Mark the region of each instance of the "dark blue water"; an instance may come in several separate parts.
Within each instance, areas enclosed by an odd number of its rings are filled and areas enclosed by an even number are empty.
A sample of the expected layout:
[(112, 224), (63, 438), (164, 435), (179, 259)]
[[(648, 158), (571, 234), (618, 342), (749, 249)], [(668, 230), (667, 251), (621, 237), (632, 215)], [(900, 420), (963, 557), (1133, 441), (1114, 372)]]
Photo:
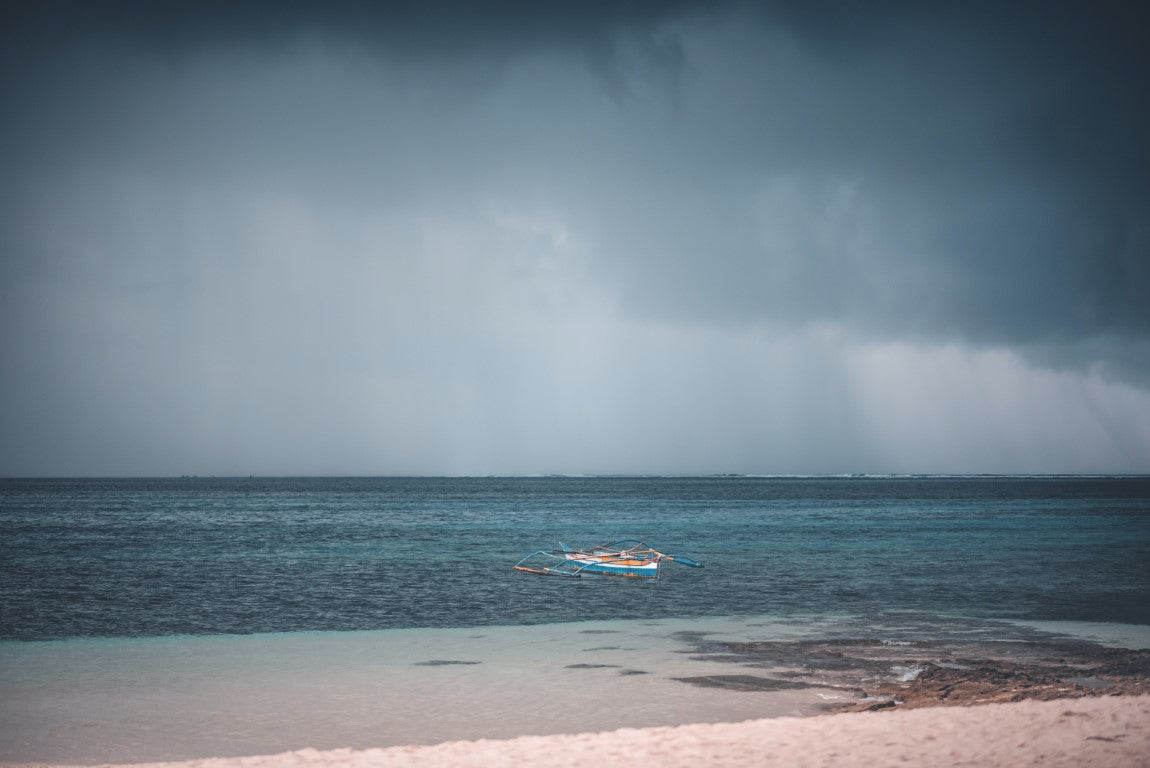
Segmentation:
[[(905, 611), (978, 617), (1150, 624), (1150, 478), (833, 478), (195, 479), (158, 480), (0, 480), (0, 637), (11, 639), (332, 630), (536, 623), (598, 618), (845, 612), (863, 616)], [(686, 553), (706, 563), (704, 570), (668, 566), (659, 581), (541, 578), (512, 571), (514, 562), (534, 549), (591, 544), (636, 535), (663, 551)]]

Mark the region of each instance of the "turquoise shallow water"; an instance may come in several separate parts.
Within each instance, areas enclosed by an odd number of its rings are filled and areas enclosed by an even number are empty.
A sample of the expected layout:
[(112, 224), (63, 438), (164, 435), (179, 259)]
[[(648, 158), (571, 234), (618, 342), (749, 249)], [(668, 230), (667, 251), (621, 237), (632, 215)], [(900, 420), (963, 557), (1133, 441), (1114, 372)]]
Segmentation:
[[(682, 678), (721, 675), (779, 676), (777, 669), (718, 660), (698, 648), (699, 641), (787, 641), (817, 638), (877, 638), (897, 653), (913, 641), (943, 636), (1010, 649), (1007, 641), (1048, 642), (1067, 633), (1127, 646), (1150, 647), (1150, 627), (1098, 624), (1040, 626), (966, 617), (891, 616), (879, 623), (871, 616), (815, 615), (632, 619), (454, 629), (408, 629), (72, 640), (0, 643), (0, 763), (44, 762), (74, 764), (134, 762), (275, 753), (302, 748), (374, 747), (535, 734), (583, 732), (698, 722), (722, 722), (819, 712), (825, 705), (858, 700), (853, 687), (739, 691), (692, 685)], [(892, 660), (874, 672), (899, 680), (912, 666)], [(824, 680), (834, 682), (833, 666)]]
[[(446, 478), (51, 480), (0, 480), (0, 637), (16, 640), (531, 624), (587, 619), (844, 612), (862, 616), (904, 611), (1037, 620), (1150, 624), (1150, 478), (728, 478)], [(656, 582), (532, 577), (511, 571), (512, 563), (534, 549), (598, 543), (619, 536), (639, 536), (665, 551), (686, 553), (706, 563), (706, 569), (668, 568)]]
[(0, 684), (7, 694), (0, 706), (0, 762), (51, 761), (70, 763), (124, 762), (267, 753), (303, 748), (366, 747), (634, 727), (802, 713), (819, 700), (815, 695), (733, 696), (729, 692), (696, 689), (673, 678), (725, 669), (723, 665), (692, 660), (678, 631), (738, 632), (747, 628), (720, 619), (651, 621), (625, 620), (468, 629), (402, 629), (355, 632), (78, 640), (0, 644)]

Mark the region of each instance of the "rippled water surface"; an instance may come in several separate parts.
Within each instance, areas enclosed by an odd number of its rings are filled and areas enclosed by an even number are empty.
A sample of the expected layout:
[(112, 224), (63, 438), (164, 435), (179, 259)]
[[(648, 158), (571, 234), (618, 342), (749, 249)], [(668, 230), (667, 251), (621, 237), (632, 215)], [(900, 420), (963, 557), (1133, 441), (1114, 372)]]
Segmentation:
[[(571, 620), (840, 612), (866, 616), (906, 611), (1042, 621), (1087, 621), (1150, 625), (1150, 479), (1139, 478), (721, 478), (598, 478), (1, 480), (0, 485), (0, 638), (23, 639), (534, 624)], [(545, 578), (510, 570), (523, 554), (559, 544), (585, 545), (634, 535), (665, 551), (686, 553), (707, 564), (704, 570), (667, 566), (658, 581)]]

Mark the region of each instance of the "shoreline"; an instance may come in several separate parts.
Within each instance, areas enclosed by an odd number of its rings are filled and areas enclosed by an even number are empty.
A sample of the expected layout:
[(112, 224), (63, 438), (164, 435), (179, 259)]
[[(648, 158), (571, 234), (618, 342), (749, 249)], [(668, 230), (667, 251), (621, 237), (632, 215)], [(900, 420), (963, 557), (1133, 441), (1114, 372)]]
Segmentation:
[[(341, 633), (196, 637), (4, 645), (0, 671), (7, 694), (0, 765), (189, 765), (208, 759), (239, 760), (300, 750), (365, 750), (607, 732), (622, 728), (643, 729), (811, 717), (866, 710), (869, 717), (888, 718), (915, 709), (1034, 699), (1093, 700), (1150, 695), (1150, 638), (1126, 628), (1091, 624), (1087, 640), (994, 622), (962, 625), (955, 631), (931, 631), (932, 624), (901, 621), (885, 626), (839, 616), (794, 623), (763, 616), (651, 621), (591, 621), (550, 625)], [(1136, 646), (1103, 645), (1100, 638)]]
[[(414, 768), (487, 768), (563, 757), (564, 762), (590, 760), (657, 762), (666, 768), (694, 768), (700, 765), (734, 768), (773, 764), (803, 767), (829, 765), (845, 768), (904, 762), (917, 765), (998, 767), (1092, 765), (1123, 768), (1145, 765), (1150, 755), (1150, 695), (1137, 695), (982, 704), (973, 706), (934, 706), (883, 713), (849, 712), (803, 717), (785, 717), (730, 723), (697, 724), (550, 736), (524, 736), (502, 740), (453, 741), (429, 746), (402, 746), (361, 750), (341, 749), (329, 750), (303, 749), (274, 755), (131, 764), (134, 768)], [(49, 768), (48, 764), (5, 763), (0, 768)]]

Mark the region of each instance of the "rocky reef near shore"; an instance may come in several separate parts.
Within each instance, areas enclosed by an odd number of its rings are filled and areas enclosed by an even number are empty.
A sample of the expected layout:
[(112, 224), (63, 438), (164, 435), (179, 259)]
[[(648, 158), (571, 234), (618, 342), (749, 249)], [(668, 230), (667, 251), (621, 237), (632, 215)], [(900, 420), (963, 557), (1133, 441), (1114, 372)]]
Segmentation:
[(905, 709), (934, 706), (961, 706), (974, 704), (1150, 693), (1150, 651), (1107, 647), (1092, 642), (1049, 640), (996, 642), (992, 641), (889, 641), (877, 639), (831, 639), (773, 642), (723, 642), (696, 638), (692, 652), (699, 658), (728, 662), (765, 673), (679, 678), (685, 683), (741, 691), (761, 691), (806, 688), (820, 689), (827, 710), (846, 711)]

